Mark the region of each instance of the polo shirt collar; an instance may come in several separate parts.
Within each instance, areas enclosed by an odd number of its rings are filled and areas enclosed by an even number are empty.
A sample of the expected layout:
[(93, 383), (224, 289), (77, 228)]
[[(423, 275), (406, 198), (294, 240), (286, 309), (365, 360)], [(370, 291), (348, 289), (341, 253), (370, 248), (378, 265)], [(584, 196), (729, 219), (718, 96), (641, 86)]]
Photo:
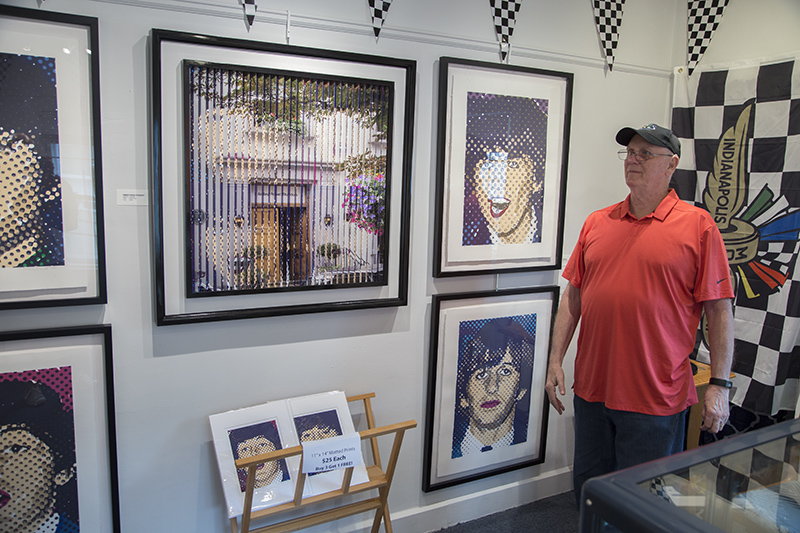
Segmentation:
[[(667, 196), (663, 199), (654, 212), (642, 218), (653, 217), (660, 221), (664, 220), (679, 201), (680, 199), (674, 189), (669, 189)], [(623, 216), (627, 216), (635, 220), (637, 218), (630, 212), (630, 193), (620, 206)]]

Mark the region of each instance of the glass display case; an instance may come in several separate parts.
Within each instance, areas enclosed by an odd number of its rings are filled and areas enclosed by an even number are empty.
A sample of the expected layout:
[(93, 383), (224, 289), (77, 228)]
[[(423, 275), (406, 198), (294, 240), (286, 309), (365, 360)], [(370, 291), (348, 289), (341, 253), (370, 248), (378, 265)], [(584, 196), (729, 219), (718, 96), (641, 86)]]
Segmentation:
[(658, 532), (748, 532), (800, 533), (800, 418), (726, 439), (669, 457), (591, 479), (584, 485), (581, 503), (580, 533), (618, 531), (635, 533)]

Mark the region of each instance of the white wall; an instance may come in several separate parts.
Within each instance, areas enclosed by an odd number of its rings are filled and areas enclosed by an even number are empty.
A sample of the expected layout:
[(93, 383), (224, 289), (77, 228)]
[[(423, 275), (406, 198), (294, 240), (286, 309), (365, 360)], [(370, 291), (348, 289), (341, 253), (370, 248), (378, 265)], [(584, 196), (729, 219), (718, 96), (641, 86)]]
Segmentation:
[[(124, 532), (218, 532), (227, 526), (207, 417), (211, 414), (281, 398), (340, 388), (351, 394), (376, 390), (375, 410), (379, 424), (415, 418), (420, 426), (407, 435), (390, 501), (397, 531), (428, 531), (571, 489), (572, 409), (560, 417), (551, 412), (545, 464), (427, 494), (421, 491), (431, 294), (494, 288), (494, 277), (433, 280), (431, 274), (434, 180), (437, 57), (446, 55), (497, 62), (497, 49), (486, 0), (396, 0), (378, 42), (374, 41), (365, 0), (260, 0), (256, 23), (248, 32), (236, 0), (46, 0), (40, 9), (99, 17), (105, 218), (109, 305), (2, 313), (0, 329), (9, 330), (98, 323), (113, 324), (118, 449), (122, 523)], [(416, 59), (418, 71), (414, 152), (409, 305), (404, 307), (157, 328), (154, 323), (148, 207), (117, 206), (116, 190), (149, 188), (147, 35), (152, 27), (284, 43), (286, 10), (291, 10), (291, 44)], [(625, 197), (625, 190), (613, 136), (620, 127), (653, 121), (668, 125), (672, 67), (684, 60), (685, 3), (642, 0), (627, 3), (614, 72), (604, 71), (589, 0), (540, 0), (523, 4), (512, 43), (511, 63), (575, 73), (564, 248), (566, 261), (586, 214)], [(800, 7), (795, 0), (732, 1), (707, 58), (723, 61), (800, 49)], [(560, 283), (557, 271), (500, 276), (501, 287)], [(350, 531), (365, 527), (366, 517), (356, 517), (316, 531)], [(37, 0), (2, 0), (13, 5), (38, 9)]]

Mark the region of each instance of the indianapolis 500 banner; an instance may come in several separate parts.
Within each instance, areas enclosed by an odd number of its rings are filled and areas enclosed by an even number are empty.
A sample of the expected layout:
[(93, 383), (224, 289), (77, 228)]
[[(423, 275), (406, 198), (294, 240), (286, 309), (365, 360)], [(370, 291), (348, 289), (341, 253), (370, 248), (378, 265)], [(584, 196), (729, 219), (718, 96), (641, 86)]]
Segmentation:
[[(736, 390), (731, 402), (755, 413), (773, 415), (782, 410), (794, 411), (798, 396), (800, 372), (800, 348), (796, 347), (800, 325), (800, 275), (796, 268), (800, 222), (800, 71), (794, 58), (773, 61), (699, 67), (689, 76), (684, 67), (675, 68), (672, 129), (681, 140), (683, 156), (671, 183), (681, 198), (707, 209), (715, 220), (725, 241), (735, 290), (735, 352), (733, 369)], [(708, 362), (708, 350), (701, 331), (698, 336), (695, 358)]]

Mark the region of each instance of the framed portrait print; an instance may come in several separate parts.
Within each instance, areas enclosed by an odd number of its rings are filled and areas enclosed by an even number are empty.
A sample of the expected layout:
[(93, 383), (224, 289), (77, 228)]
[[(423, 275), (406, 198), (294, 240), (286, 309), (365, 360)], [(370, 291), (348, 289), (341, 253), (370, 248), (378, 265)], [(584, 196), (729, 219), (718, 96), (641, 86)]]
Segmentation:
[(76, 531), (98, 533), (120, 531), (114, 413), (114, 399), (110, 325), (0, 333), (0, 446), (4, 451), (0, 489), (3, 511), (0, 517), (0, 531)]
[(443, 57), (440, 61), (439, 70), (435, 240), (433, 275), (437, 277), (550, 269), (558, 268), (561, 261), (573, 75), (568, 73)]
[(103, 219), (97, 19), (0, 5), (0, 69), (3, 73), (0, 89), (0, 310), (106, 303), (106, 288)]
[(544, 462), (548, 409), (544, 388), (552, 323), (558, 295), (558, 286), (439, 295), (433, 295), (428, 397), (425, 443), (423, 490), (427, 492)]
[(152, 29), (153, 216), (157, 324), (169, 324), (403, 305), (407, 302), (410, 166), (414, 110), (415, 61), (387, 58)]

